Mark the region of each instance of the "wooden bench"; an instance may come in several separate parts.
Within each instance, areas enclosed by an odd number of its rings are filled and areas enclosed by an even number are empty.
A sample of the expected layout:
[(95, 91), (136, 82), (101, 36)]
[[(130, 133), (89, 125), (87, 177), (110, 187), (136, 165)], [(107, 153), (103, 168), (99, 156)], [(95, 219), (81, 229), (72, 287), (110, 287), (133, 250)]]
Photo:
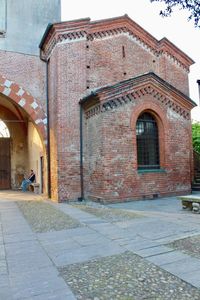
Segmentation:
[(191, 195), (187, 196), (184, 196), (176, 197), (182, 201), (182, 207), (183, 209), (187, 209), (191, 210), (195, 213), (200, 213), (200, 197), (198, 196)]
[(39, 194), (40, 186), (40, 184), (38, 183), (31, 183), (28, 187), (29, 191), (36, 193), (34, 194)]

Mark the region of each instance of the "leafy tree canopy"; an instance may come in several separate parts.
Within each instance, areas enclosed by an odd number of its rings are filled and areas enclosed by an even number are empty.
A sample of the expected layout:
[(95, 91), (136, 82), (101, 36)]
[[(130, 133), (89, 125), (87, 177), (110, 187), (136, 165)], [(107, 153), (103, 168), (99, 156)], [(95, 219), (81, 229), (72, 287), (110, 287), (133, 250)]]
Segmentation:
[(193, 123), (192, 126), (192, 138), (193, 146), (194, 150), (195, 150), (200, 153), (200, 123)]
[(160, 15), (163, 16), (170, 16), (172, 12), (173, 12), (175, 7), (177, 7), (180, 9), (188, 10), (189, 11), (189, 15), (188, 20), (193, 20), (194, 22), (195, 27), (199, 27), (200, 29), (200, 0), (149, 0), (152, 2), (163, 2), (166, 4), (166, 8), (165, 9), (160, 11)]

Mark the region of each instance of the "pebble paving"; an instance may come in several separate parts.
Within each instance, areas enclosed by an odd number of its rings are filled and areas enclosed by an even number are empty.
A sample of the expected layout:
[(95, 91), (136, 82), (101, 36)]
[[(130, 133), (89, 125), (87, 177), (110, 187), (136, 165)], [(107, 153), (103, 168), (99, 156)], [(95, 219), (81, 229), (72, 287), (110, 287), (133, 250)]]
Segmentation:
[[(200, 292), (198, 279), (200, 274), (200, 269), (196, 262), (200, 255), (200, 235), (177, 240), (166, 245), (166, 239), (163, 245), (158, 244), (151, 246), (152, 238), (164, 237), (177, 229), (174, 225), (169, 228), (167, 221), (162, 219), (162, 224), (144, 214), (122, 209), (116, 209), (94, 203), (77, 203), (65, 205), (57, 205), (44, 201), (16, 201), (17, 205), (21, 212), (14, 210), (16, 204), (6, 203), (2, 213), (2, 239), (0, 250), (0, 259), (6, 266), (0, 264), (5, 280), (6, 288), (0, 290), (0, 299), (5, 300), (10, 299), (6, 293), (13, 293), (16, 300), (27, 299), (35, 299), (48, 300), (52, 299), (67, 300), (75, 299), (82, 300), (141, 300), (145, 299), (164, 300), (200, 300)], [(176, 270), (180, 264), (179, 255), (185, 255), (184, 262), (189, 268), (193, 262), (196, 271), (188, 274), (188, 268), (181, 273)], [(166, 263), (167, 255), (175, 255), (175, 263)], [(153, 258), (158, 261), (162, 255), (161, 264), (153, 262)], [(127, 221), (127, 227), (119, 227)], [(188, 255), (196, 256), (198, 258), (192, 258)], [(31, 275), (35, 269), (35, 276)], [(28, 276), (33, 276), (31, 281)], [(11, 217), (14, 222), (10, 223)]]
[(100, 205), (96, 203), (86, 203), (85, 205), (77, 204), (73, 204), (73, 206), (84, 211), (94, 215), (112, 223), (127, 220), (125, 221), (141, 217), (143, 217), (141, 214), (129, 211), (127, 211), (119, 209), (109, 208), (105, 206)]
[(144, 299), (165, 300), (171, 299), (182, 300), (186, 300), (191, 299), (196, 300), (200, 300), (200, 289), (195, 288), (178, 278), (145, 260), (129, 251), (124, 252), (124, 253), (94, 260), (79, 264), (75, 264), (65, 267), (59, 268), (60, 273), (75, 295), (78, 300), (113, 300), (117, 299), (124, 300), (140, 300)]
[(182, 239), (181, 239), (174, 241), (173, 242), (168, 244), (168, 246), (178, 250), (184, 251), (183, 252), (195, 257), (200, 258), (200, 235), (196, 235), (196, 236), (189, 237)]
[(17, 201), (16, 203), (26, 219), (32, 228), (34, 232), (40, 233), (44, 232), (53, 231), (57, 231), (65, 229), (77, 228), (82, 226), (81, 223), (76, 220), (72, 218), (68, 215), (57, 209), (50, 204), (46, 203), (42, 201)]

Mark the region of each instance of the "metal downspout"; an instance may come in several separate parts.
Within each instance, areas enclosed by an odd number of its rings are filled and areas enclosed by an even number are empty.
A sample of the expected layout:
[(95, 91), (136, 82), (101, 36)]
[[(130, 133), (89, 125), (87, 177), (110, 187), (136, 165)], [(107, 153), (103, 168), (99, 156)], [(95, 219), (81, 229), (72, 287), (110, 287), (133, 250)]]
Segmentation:
[(199, 106), (200, 104), (200, 80), (198, 78), (197, 82), (198, 86), (199, 100)]
[(51, 167), (50, 150), (50, 133), (49, 116), (49, 79), (48, 75), (49, 67), (49, 60), (47, 60), (46, 63), (46, 95), (47, 101), (46, 105), (47, 111), (47, 154), (48, 176), (48, 197), (51, 198)]
[(81, 103), (79, 103), (80, 107), (80, 179), (81, 193), (81, 197), (78, 198), (78, 201), (83, 201), (84, 199), (84, 186), (83, 169), (83, 109)]
[(46, 102), (47, 120), (47, 164), (48, 188), (48, 197), (51, 198), (51, 168), (50, 151), (50, 134), (49, 117), (49, 80), (48, 76), (49, 64), (49, 59), (46, 59), (48, 60), (42, 58), (40, 54), (40, 58), (44, 63), (45, 61), (46, 67)]

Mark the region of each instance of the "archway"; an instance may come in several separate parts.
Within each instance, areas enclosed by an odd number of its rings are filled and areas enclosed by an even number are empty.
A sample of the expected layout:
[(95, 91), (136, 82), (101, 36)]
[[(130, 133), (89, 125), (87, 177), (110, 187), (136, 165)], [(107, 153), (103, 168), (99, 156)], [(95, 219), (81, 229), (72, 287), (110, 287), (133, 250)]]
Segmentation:
[[(37, 100), (21, 87), (15, 83), (1, 76), (0, 77), (0, 118), (4, 123), (10, 133), (10, 166), (7, 166), (7, 171), (10, 167), (10, 182), (9, 186), (3, 186), (6, 188), (16, 189), (20, 187), (23, 177), (28, 173), (30, 169), (34, 169), (36, 175), (36, 179), (40, 186), (44, 186), (44, 193), (47, 189), (46, 146), (46, 126), (47, 120), (46, 115), (39, 101)], [(0, 144), (0, 151), (3, 148)]]
[(0, 75), (0, 94), (2, 94), (7, 97), (8, 102), (10, 99), (14, 102), (25, 111), (32, 120), (36, 127), (44, 143), (46, 143), (47, 131), (46, 132), (47, 117), (39, 101), (33, 97), (30, 93), (14, 82), (5, 78), (4, 76)]

